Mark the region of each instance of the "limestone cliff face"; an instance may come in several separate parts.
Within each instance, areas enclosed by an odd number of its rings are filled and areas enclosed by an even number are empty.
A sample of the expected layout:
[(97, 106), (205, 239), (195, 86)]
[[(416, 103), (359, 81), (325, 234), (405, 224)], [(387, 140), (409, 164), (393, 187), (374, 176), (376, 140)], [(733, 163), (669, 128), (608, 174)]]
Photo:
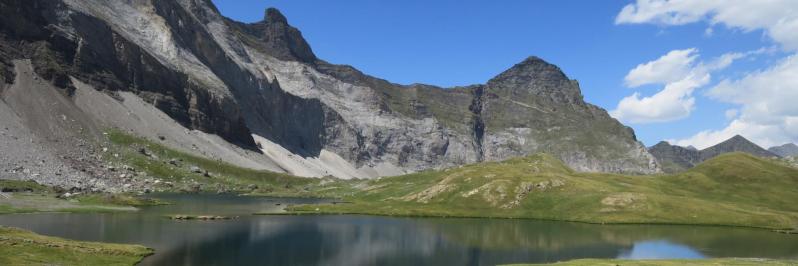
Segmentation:
[[(37, 73), (57, 86), (70, 90), (75, 89), (68, 76), (74, 76), (101, 89), (112, 91), (135, 91), (142, 97), (188, 127), (198, 129), (222, 136), (229, 141), (247, 147), (254, 147), (254, 143), (245, 124), (236, 100), (224, 87), (223, 83), (217, 80), (195, 76), (186, 73), (186, 69), (179, 66), (182, 62), (170, 62), (156, 51), (133, 41), (121, 30), (103, 20), (113, 17), (130, 20), (137, 19), (123, 14), (110, 14), (107, 18), (73, 10), (67, 3), (56, 1), (36, 1), (12, 0), (1, 2), (3, 15), (0, 22), (2, 30), (2, 52), (0, 59), (6, 67), (15, 59), (31, 59)], [(148, 30), (128, 24), (127, 31)], [(152, 38), (149, 42), (157, 42), (162, 40)], [(148, 34), (156, 34), (159, 32), (141, 32)], [(107, 8), (98, 3), (98, 8)], [(89, 5), (79, 1), (80, 5)]]
[(650, 173), (660, 171), (656, 161), (636, 139), (632, 131), (607, 115), (603, 109), (584, 102), (577, 82), (568, 78), (559, 68), (536, 57), (530, 57), (484, 84), (453, 88), (441, 88), (424, 84), (400, 85), (366, 75), (352, 67), (331, 64), (317, 58), (299, 30), (289, 25), (287, 19), (275, 9), (268, 9), (262, 22), (247, 24), (222, 17), (209, 0), (137, 0), (115, 1), (93, 0), (0, 0), (0, 46), (0, 77), (8, 83), (14, 78), (12, 59), (30, 59), (37, 73), (58, 87), (71, 90), (71, 76), (100, 90), (133, 92), (187, 127), (218, 135), (239, 146), (257, 150), (252, 134), (265, 138), (302, 157), (317, 157), (325, 150), (335, 153), (357, 169), (361, 177), (387, 175), (546, 152), (558, 157), (577, 170), (635, 173)]

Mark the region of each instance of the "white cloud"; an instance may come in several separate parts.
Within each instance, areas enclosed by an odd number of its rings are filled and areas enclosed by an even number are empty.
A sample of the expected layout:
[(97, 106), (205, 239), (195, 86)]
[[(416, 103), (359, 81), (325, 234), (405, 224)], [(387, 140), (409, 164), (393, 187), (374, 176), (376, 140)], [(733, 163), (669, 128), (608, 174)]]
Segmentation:
[(744, 53), (728, 53), (707, 62), (698, 62), (699, 55), (695, 48), (680, 50), (673, 50), (657, 59), (637, 66), (626, 75), (625, 80), (627, 86), (634, 87), (649, 84), (663, 84), (664, 88), (652, 96), (642, 97), (638, 92), (622, 99), (618, 104), (615, 110), (610, 111), (610, 115), (624, 122), (637, 124), (669, 122), (687, 117), (695, 108), (695, 99), (692, 95), (695, 89), (705, 86), (711, 81), (710, 73), (728, 67), (733, 61), (759, 51)]
[(739, 110), (737, 109), (729, 109), (725, 111), (725, 115), (726, 119), (730, 120), (735, 118), (738, 116), (739, 112)]
[(798, 141), (798, 55), (791, 55), (766, 70), (750, 73), (737, 80), (724, 80), (708, 91), (707, 96), (720, 101), (741, 105), (739, 116), (735, 119), (724, 129), (713, 131), (703, 131), (689, 138), (675, 141), (680, 145), (693, 145), (697, 147), (706, 147), (737, 134), (743, 135), (756, 143), (765, 147)]
[(698, 56), (697, 51), (695, 48), (680, 50), (673, 50), (657, 59), (646, 63), (640, 64), (633, 69), (626, 75), (625, 80), (626, 85), (630, 87), (637, 87), (641, 85), (667, 83), (678, 81), (690, 74), (693, 63)]
[[(742, 135), (765, 147), (798, 141), (798, 53), (781, 59), (779, 63), (766, 69), (750, 73), (737, 80), (723, 80), (706, 94), (713, 99), (739, 105), (737, 113), (724, 129), (703, 131), (691, 137), (672, 142), (681, 145), (692, 145), (700, 148), (704, 148), (738, 134)], [(616, 18), (616, 24), (637, 23), (648, 23), (666, 26), (671, 25), (680, 25), (702, 21), (709, 23), (709, 29), (720, 25), (745, 32), (759, 30), (784, 50), (798, 52), (798, 0), (723, 0), (705, 1), (683, 0), (638, 0), (623, 8)], [(774, 52), (773, 47), (743, 54), (729, 54), (727, 58), (722, 57), (706, 65), (709, 68), (717, 67), (721, 68), (735, 60), (748, 54)]]
[(751, 31), (761, 29), (773, 40), (781, 45), (785, 50), (798, 50), (798, 1), (792, 0), (716, 0), (712, 1), (680, 0), (637, 0), (636, 3), (625, 6), (616, 18), (616, 24), (633, 23), (650, 23), (664, 25), (681, 25), (705, 20), (713, 25), (722, 24), (730, 28), (736, 28), (746, 31)]
[(709, 82), (710, 76), (706, 74), (702, 76), (689, 76), (681, 80), (667, 84), (664, 89), (649, 97), (641, 98), (638, 92), (621, 100), (616, 109), (610, 112), (611, 115), (619, 120), (631, 123), (645, 123), (666, 122), (681, 119), (686, 117), (694, 110), (695, 100), (692, 96), (693, 90), (704, 85)]

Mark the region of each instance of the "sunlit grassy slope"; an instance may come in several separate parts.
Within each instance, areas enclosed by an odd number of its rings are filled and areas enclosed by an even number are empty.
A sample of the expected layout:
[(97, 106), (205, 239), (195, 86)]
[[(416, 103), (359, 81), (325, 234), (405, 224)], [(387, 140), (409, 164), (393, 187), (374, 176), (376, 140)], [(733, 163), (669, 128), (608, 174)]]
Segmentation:
[(541, 154), (499, 162), (489, 162), (438, 171), (431, 171), (370, 181), (361, 185), (361, 190), (348, 199), (351, 204), (293, 206), (290, 210), (296, 213), (349, 213), (391, 215), (526, 218), (577, 221), (595, 223), (654, 223), (727, 225), (772, 228), (795, 228), (798, 224), (798, 170), (769, 160), (741, 153), (733, 153), (719, 156), (683, 173), (674, 175), (640, 176), (575, 172), (553, 157)]
[[(209, 159), (173, 149), (152, 141), (117, 130), (111, 129), (108, 133), (109, 141), (115, 145), (114, 151), (120, 156), (107, 158), (111, 164), (127, 165), (145, 173), (147, 177), (153, 177), (175, 184), (168, 187), (165, 182), (160, 184), (158, 189), (165, 191), (179, 191), (192, 190), (192, 186), (198, 184), (201, 191), (208, 192), (215, 192), (222, 190), (237, 193), (244, 193), (260, 195), (306, 197), (336, 197), (342, 195), (350, 188), (349, 183), (341, 180), (297, 177), (287, 174), (244, 168), (216, 160)], [(207, 171), (209, 175), (191, 170), (191, 167), (197, 167), (203, 171)], [(143, 147), (150, 155), (148, 156), (139, 152)], [(178, 162), (173, 165), (170, 161)]]
[(42, 236), (25, 230), (0, 226), (0, 265), (121, 265), (134, 265), (143, 259), (146, 255), (152, 254), (152, 250), (138, 245), (112, 244), (76, 241), (53, 237)]
[[(782, 163), (741, 153), (734, 153), (718, 156), (682, 173), (673, 175), (633, 176), (612, 174), (575, 172), (553, 157), (541, 154), (498, 162), (488, 162), (436, 171), (429, 171), (368, 181), (320, 180), (246, 169), (176, 151), (146, 140), (112, 130), (108, 138), (119, 147), (119, 162), (130, 165), (152, 176), (176, 183), (172, 189), (185, 188), (196, 182), (202, 184), (203, 190), (215, 191), (218, 186), (239, 192), (279, 196), (342, 197), (352, 203), (297, 206), (288, 209), (295, 213), (352, 213), (386, 215), (527, 218), (604, 223), (655, 223), (729, 225), (784, 229), (792, 229), (798, 226), (798, 170)], [(213, 173), (210, 177), (189, 170), (192, 164)], [(137, 151), (143, 147), (156, 156), (145, 156)], [(168, 164), (170, 159), (179, 159), (180, 165)], [(247, 189), (253, 183), (258, 189)]]

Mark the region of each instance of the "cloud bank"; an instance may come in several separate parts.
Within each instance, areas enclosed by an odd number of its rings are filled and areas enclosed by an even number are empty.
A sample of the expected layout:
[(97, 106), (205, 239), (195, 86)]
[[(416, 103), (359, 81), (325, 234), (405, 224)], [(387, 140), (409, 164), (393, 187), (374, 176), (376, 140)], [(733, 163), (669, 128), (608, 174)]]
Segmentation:
[[(790, 0), (727, 0), (705, 1), (679, 0), (639, 0), (624, 7), (616, 17), (615, 24), (637, 24), (644, 23), (671, 26), (700, 22), (709, 23), (708, 30), (718, 25), (747, 32), (760, 31), (784, 51), (791, 53), (772, 65), (746, 74), (736, 79), (724, 79), (705, 94), (712, 99), (737, 105), (736, 111), (730, 111), (725, 114), (730, 121), (726, 127), (718, 130), (704, 130), (688, 138), (669, 141), (679, 145), (692, 145), (698, 148), (704, 148), (738, 134), (742, 135), (765, 147), (791, 142), (798, 142), (798, 52), (798, 1)], [(676, 118), (685, 116), (685, 107), (679, 110), (655, 101), (659, 94), (665, 94), (681, 106), (689, 104), (693, 97), (680, 91), (667, 93), (667, 84), (665, 89), (650, 97), (641, 98), (636, 94), (623, 99), (614, 113), (619, 117), (635, 121), (635, 111), (647, 103), (667, 111), (661, 111), (664, 117)], [(642, 64), (628, 74), (625, 81), (628, 86), (643, 84), (647, 81), (662, 82), (672, 82), (677, 73), (684, 73), (684, 68), (669, 68), (662, 66), (662, 71), (669, 74), (654, 73), (655, 65)], [(715, 60), (716, 68), (721, 68), (746, 54), (729, 54)], [(671, 56), (684, 62), (693, 52), (687, 52), (688, 57), (677, 53)]]
[(671, 51), (657, 59), (637, 66), (628, 73), (625, 78), (625, 84), (629, 87), (636, 87), (649, 84), (661, 84), (665, 87), (652, 96), (643, 97), (637, 92), (621, 100), (615, 109), (610, 112), (612, 116), (622, 121), (633, 124), (656, 123), (673, 121), (688, 117), (695, 108), (695, 99), (692, 94), (696, 89), (707, 85), (711, 79), (711, 72), (721, 70), (731, 65), (733, 61), (752, 53), (733, 53), (725, 54), (708, 62), (698, 61), (699, 55), (696, 48)]

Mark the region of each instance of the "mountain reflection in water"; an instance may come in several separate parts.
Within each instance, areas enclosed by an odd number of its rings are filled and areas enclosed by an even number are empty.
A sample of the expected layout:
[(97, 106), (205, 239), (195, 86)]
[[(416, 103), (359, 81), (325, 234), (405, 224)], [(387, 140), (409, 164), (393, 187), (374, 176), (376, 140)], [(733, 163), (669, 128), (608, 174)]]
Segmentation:
[[(204, 195), (160, 195), (176, 205), (149, 207), (134, 213), (79, 214), (57, 213), (0, 215), (0, 225), (22, 227), (43, 234), (82, 240), (142, 244), (156, 249), (156, 254), (145, 259), (141, 265), (487, 265), (528, 262), (551, 262), (582, 258), (683, 258), (728, 257), (798, 258), (798, 242), (796, 236), (772, 233), (766, 230), (724, 227), (647, 225), (596, 225), (576, 223), (507, 219), (405, 218), (351, 215), (323, 216), (253, 216), (249, 213), (276, 210), (287, 204), (318, 201), (307, 199), (286, 199)], [(163, 215), (178, 214), (207, 214), (240, 215), (240, 219), (224, 221), (175, 221), (167, 219)]]

